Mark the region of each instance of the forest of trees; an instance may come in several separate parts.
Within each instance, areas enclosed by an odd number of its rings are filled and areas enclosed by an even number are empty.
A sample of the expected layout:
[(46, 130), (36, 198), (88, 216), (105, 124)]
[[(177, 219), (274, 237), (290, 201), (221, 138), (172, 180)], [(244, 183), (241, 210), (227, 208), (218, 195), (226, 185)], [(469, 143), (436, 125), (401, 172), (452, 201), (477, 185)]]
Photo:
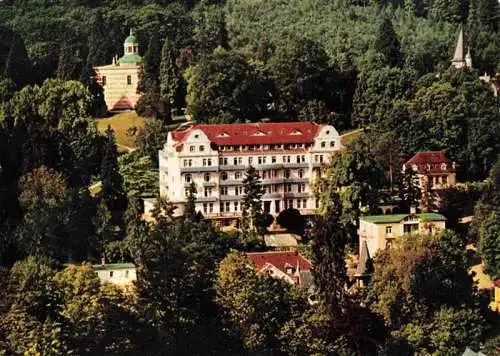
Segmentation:
[[(500, 69), (500, 10), (498, 0), (258, 0), (156, 0), (5, 0), (0, 3), (0, 251), (0, 354), (57, 355), (67, 354), (178, 355), (234, 354), (299, 355), (458, 355), (468, 346), (492, 355), (500, 343), (498, 317), (488, 311), (486, 298), (478, 292), (469, 273), (465, 243), (474, 242), (490, 276), (500, 277), (500, 140), (499, 103), (488, 84), (478, 79), (484, 72), (494, 77)], [(196, 191), (191, 191), (187, 216), (174, 219), (171, 205), (160, 198), (154, 213), (155, 225), (142, 220), (138, 196), (157, 195), (158, 150), (164, 144), (171, 115), (185, 110), (197, 122), (311, 121), (332, 124), (341, 132), (363, 127), (363, 134), (332, 161), (317, 189), (323, 214), (306, 228), (294, 211), (279, 220), (304, 236), (303, 248), (314, 263), (315, 303), (310, 303), (310, 295), (270, 276), (255, 274), (243, 252), (263, 250), (260, 236), (269, 220), (260, 207), (262, 192), (257, 171), (250, 169), (246, 173), (243, 230), (234, 234), (217, 231), (194, 210)], [(451, 229), (434, 236), (413, 236), (374, 258), (372, 283), (366, 289), (344, 289), (349, 282), (344, 257), (356, 247), (359, 214), (375, 212), (382, 194), (398, 192), (407, 209), (417, 197), (411, 177), (400, 176), (402, 163), (420, 150), (443, 150), (459, 166), (458, 176), (467, 186), (446, 192), (443, 211)], [(102, 90), (93, 77), (93, 66), (111, 63), (112, 56), (123, 54), (123, 41), (131, 27), (137, 33), (144, 62), (138, 90), (143, 94), (136, 110), (148, 121), (135, 137), (138, 150), (128, 154), (118, 153), (112, 128), (99, 134), (95, 119), (107, 115)], [(108, 286), (102, 287), (88, 263), (98, 263), (104, 256), (108, 262), (134, 261), (139, 274), (135, 294)], [(474, 69), (450, 69), (451, 59), (460, 27), (472, 52)], [(467, 232), (457, 228), (459, 217), (474, 215), (474, 222)], [(95, 194), (88, 187), (98, 184), (101, 189)]]

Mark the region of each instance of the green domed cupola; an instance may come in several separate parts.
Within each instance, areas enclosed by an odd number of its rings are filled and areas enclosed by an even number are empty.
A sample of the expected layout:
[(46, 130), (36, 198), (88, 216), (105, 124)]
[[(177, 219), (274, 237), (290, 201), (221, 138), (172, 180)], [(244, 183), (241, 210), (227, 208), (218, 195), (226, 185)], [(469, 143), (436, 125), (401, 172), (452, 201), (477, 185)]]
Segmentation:
[(117, 63), (119, 64), (132, 63), (142, 63), (142, 57), (138, 53), (138, 41), (134, 34), (133, 30), (131, 28), (130, 33), (128, 37), (124, 40), (124, 56), (119, 59)]
[(125, 45), (130, 44), (137, 44), (138, 42), (133, 32), (133, 29), (130, 29), (130, 33), (128, 37), (125, 39), (124, 43)]

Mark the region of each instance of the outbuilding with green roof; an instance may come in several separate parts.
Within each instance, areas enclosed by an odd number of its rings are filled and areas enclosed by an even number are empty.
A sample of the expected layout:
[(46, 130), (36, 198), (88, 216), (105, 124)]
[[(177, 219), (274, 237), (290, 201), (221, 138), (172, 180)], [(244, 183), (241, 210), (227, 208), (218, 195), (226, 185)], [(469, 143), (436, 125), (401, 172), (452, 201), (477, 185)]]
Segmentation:
[(420, 213), (418, 214), (400, 214), (378, 215), (369, 215), (360, 217), (360, 224), (358, 232), (359, 238), (359, 246), (366, 244), (367, 250), (363, 253), (369, 253), (370, 256), (374, 256), (377, 251), (381, 249), (390, 248), (394, 240), (410, 234), (432, 234), (445, 229), (447, 219), (443, 215), (436, 213)]

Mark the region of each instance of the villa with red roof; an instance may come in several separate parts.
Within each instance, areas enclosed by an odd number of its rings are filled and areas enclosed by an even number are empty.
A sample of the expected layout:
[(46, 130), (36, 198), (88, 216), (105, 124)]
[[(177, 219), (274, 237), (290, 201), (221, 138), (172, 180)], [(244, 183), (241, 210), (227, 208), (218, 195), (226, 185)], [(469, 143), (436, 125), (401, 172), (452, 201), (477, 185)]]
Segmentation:
[(259, 273), (268, 273), (271, 277), (282, 279), (289, 283), (297, 286), (300, 288), (309, 288), (312, 284), (312, 278), (311, 271), (312, 263), (296, 251), (278, 251), (276, 252), (269, 252), (247, 253), (247, 257), (253, 262), (256, 268)]
[(403, 165), (403, 172), (407, 169), (412, 169), (418, 176), (421, 188), (423, 187), (426, 179), (431, 179), (432, 188), (436, 189), (443, 188), (456, 185), (456, 164), (449, 159), (443, 151), (426, 151), (417, 153)]
[(262, 199), (262, 207), (264, 211), (275, 216), (287, 208), (295, 208), (305, 215), (313, 215), (318, 205), (312, 193), (312, 186), (321, 173), (321, 168), (329, 161), (331, 154), (342, 149), (341, 139), (336, 129), (329, 125), (321, 125), (309, 122), (290, 122), (286, 123), (205, 124), (196, 124), (180, 130), (169, 132), (167, 140), (159, 154), (160, 170), (160, 194), (165, 197), (177, 207), (176, 214), (184, 214), (190, 184), (194, 183), (196, 190), (196, 210), (201, 211), (206, 218), (219, 220), (227, 225), (241, 217), (243, 194), (243, 181), (247, 167), (252, 166), (258, 171), (265, 193)]
[(436, 193), (442, 190), (456, 185), (456, 164), (449, 159), (443, 151), (425, 151), (416, 153), (414, 156), (403, 165), (403, 172), (409, 169), (413, 170), (418, 178), (419, 186), (422, 193), (422, 208), (426, 208), (428, 204), (426, 202), (427, 196), (426, 191), (429, 187)]

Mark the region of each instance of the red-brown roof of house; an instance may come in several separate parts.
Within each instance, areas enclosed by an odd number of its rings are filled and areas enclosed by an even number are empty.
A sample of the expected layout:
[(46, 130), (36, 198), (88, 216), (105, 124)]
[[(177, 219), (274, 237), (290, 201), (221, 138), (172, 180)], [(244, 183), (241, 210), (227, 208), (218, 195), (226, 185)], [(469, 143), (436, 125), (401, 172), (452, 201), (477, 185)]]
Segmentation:
[(310, 270), (312, 266), (310, 261), (309, 261), (296, 251), (278, 251), (276, 252), (248, 253), (247, 255), (253, 262), (256, 266), (257, 270), (261, 270), (263, 268), (268, 264), (270, 264), (274, 266), (286, 274), (286, 266), (296, 267), (298, 262), (301, 271)]
[(414, 155), (411, 159), (406, 162), (406, 165), (412, 165), (431, 164), (452, 163), (450, 159), (447, 157), (443, 151), (422, 151), (424, 152), (419, 152)]
[(172, 134), (174, 141), (182, 142), (189, 131), (196, 129), (202, 130), (206, 134), (210, 141), (220, 145), (254, 145), (267, 144), (312, 143), (318, 132), (321, 126), (317, 124), (309, 122), (289, 122), (287, 123), (256, 123), (234, 124), (199, 124), (182, 131), (174, 131)]

